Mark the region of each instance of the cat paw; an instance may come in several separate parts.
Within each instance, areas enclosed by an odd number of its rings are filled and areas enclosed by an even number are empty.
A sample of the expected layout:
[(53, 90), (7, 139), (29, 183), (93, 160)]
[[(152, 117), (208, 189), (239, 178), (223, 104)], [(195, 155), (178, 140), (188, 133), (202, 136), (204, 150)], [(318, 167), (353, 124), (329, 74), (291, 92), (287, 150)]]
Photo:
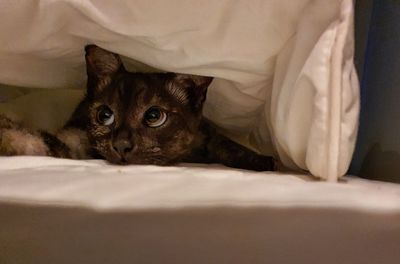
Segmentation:
[(277, 159), (273, 158), (273, 171), (281, 171), (285, 168), (284, 167), (281, 161)]
[(262, 156), (263, 163), (264, 163), (262, 171), (277, 171), (279, 167), (278, 166), (278, 162), (274, 157), (268, 156)]
[(17, 128), (18, 126), (18, 124), (7, 117), (1, 114), (0, 115), (0, 129), (8, 129)]
[(5, 156), (23, 155), (40, 156), (44, 156), (48, 154), (49, 150), (47, 146), (40, 137), (33, 135), (27, 131), (15, 129), (0, 129), (0, 155)]
[(241, 166), (243, 168), (256, 171), (274, 171), (278, 170), (277, 161), (273, 157), (269, 156), (259, 155), (257, 154), (256, 156), (252, 158), (249, 162), (242, 163)]

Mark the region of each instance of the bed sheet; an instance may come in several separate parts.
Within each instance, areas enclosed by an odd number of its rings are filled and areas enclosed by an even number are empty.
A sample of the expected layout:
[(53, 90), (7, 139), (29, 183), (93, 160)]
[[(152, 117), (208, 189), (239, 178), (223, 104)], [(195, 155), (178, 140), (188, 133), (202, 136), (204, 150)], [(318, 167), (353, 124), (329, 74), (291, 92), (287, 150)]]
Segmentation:
[(0, 161), (0, 263), (339, 263), (396, 263), (400, 257), (400, 185), (346, 177), (339, 183), (329, 183), (316, 180), (310, 176), (273, 172), (254, 172), (232, 169), (217, 165), (184, 164), (171, 167), (145, 166), (116, 166), (93, 160), (86, 161), (68, 160), (43, 157), (2, 157)]

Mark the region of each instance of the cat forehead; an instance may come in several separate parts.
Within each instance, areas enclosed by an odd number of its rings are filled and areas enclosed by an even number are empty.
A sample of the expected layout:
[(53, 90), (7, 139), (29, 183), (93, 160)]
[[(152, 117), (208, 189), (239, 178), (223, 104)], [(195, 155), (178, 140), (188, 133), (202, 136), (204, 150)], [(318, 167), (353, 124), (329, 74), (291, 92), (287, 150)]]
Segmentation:
[(134, 94), (137, 94), (145, 92), (150, 93), (155, 93), (159, 91), (164, 90), (168, 82), (168, 80), (165, 76), (157, 74), (151, 74), (129, 73), (125, 73), (125, 74), (116, 79), (112, 84), (110, 89), (120, 89), (124, 92), (134, 92)]
[(187, 76), (172, 74), (174, 73), (154, 73), (156, 74), (133, 75), (131, 77), (137, 89), (146, 89), (146, 93), (148, 90), (150, 94), (156, 94), (161, 97), (168, 95), (170, 100), (174, 99), (181, 104), (185, 104), (189, 103), (189, 96), (188, 92), (185, 88), (185, 85), (190, 84), (190, 80)]
[(135, 78), (117, 78), (104, 90), (95, 94), (92, 102), (98, 106), (100, 104), (104, 104), (108, 105), (114, 109), (114, 111), (123, 111), (142, 112), (150, 106), (158, 105), (159, 106), (163, 106), (169, 109), (177, 107), (176, 100), (174, 100), (166, 90), (164, 81), (159, 79), (133, 76)]
[(100, 90), (95, 94), (95, 98), (99, 101), (115, 105), (121, 105), (117, 108), (124, 111), (139, 108), (144, 108), (151, 104), (154, 105), (166, 106), (168, 108), (186, 108), (190, 103), (190, 94), (187, 89), (187, 86), (191, 84), (190, 80), (183, 78), (184, 82), (175, 73), (140, 73), (124, 72), (114, 77), (110, 84), (102, 90)]
[(173, 75), (166, 73), (125, 73), (125, 75), (119, 77), (111, 84), (109, 88), (113, 94), (112, 96), (117, 96), (124, 100), (128, 98), (142, 100), (146, 102), (150, 101), (151, 98), (161, 100), (176, 100), (180, 103), (188, 103), (188, 95), (179, 82), (177, 82)]

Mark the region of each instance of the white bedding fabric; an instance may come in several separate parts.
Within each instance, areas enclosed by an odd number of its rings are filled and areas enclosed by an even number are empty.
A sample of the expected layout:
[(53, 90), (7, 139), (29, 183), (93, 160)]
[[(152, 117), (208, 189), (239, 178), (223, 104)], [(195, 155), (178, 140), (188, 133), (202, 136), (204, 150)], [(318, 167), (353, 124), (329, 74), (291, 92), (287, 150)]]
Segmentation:
[(25, 263), (119, 263), (200, 263), (264, 264), (269, 263), (322, 263), (326, 264), (397, 263), (400, 255), (400, 185), (346, 177), (339, 183), (312, 181), (306, 176), (267, 172), (260, 173), (230, 169), (221, 166), (189, 165), (177, 167), (139, 166), (110, 166), (101, 161), (86, 161), (66, 160), (43, 157), (2, 157), (0, 163), (0, 263), (14, 264)]
[(351, 159), (356, 136), (359, 102), (358, 85), (353, 66), (353, 0), (254, 0), (250, 1), (144, 0), (98, 0), (94, 1), (60, 0), (21, 1), (3, 0), (0, 4), (0, 83), (31, 87), (66, 88), (79, 88), (84, 85), (85, 77), (83, 54), (84, 45), (92, 43), (126, 56), (131, 63), (137, 61), (162, 70), (216, 76), (209, 91), (205, 114), (222, 127), (249, 140), (265, 154), (272, 154), (273, 146), (282, 160), (289, 167), (306, 170), (321, 178), (334, 181), (345, 173)]
[[(306, 170), (323, 179), (334, 181), (345, 172), (351, 159), (356, 134), (359, 99), (357, 80), (353, 66), (352, 0), (254, 0), (250, 1), (146, 0), (35, 0), (27, 1), (1, 0), (0, 5), (0, 83), (37, 88), (58, 88), (54, 93), (41, 90), (31, 94), (25, 89), (0, 87), (0, 110), (31, 125), (53, 129), (60, 126), (83, 92), (71, 88), (83, 88), (85, 80), (83, 46), (92, 43), (123, 55), (133, 69), (143, 69), (142, 62), (156, 69), (216, 76), (209, 91), (205, 114), (230, 132), (246, 137), (265, 154), (273, 153), (273, 146), (286, 166)], [(175, 167), (137, 166), (113, 166), (101, 161), (82, 161), (37, 157), (0, 157), (0, 263), (67, 263), (174, 263), (233, 263), (325, 263), (397, 263), (400, 258), (400, 185), (346, 177), (339, 183), (312, 181), (308, 176), (267, 172), (260, 173), (230, 169), (219, 166), (184, 165)]]

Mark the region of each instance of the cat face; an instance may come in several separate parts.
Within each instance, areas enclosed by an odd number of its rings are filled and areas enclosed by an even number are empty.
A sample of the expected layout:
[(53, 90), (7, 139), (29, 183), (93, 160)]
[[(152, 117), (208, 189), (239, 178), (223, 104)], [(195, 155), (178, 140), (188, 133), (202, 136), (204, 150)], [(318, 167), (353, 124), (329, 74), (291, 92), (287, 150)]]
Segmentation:
[(175, 162), (190, 152), (196, 141), (196, 136), (202, 115), (202, 108), (208, 86), (213, 78), (192, 75), (169, 73), (133, 73), (125, 70), (118, 55), (109, 52), (96, 46), (86, 46), (86, 61), (88, 77), (87, 97), (88, 111), (87, 133), (92, 146), (99, 154), (112, 163), (121, 164), (148, 164), (167, 165)]

